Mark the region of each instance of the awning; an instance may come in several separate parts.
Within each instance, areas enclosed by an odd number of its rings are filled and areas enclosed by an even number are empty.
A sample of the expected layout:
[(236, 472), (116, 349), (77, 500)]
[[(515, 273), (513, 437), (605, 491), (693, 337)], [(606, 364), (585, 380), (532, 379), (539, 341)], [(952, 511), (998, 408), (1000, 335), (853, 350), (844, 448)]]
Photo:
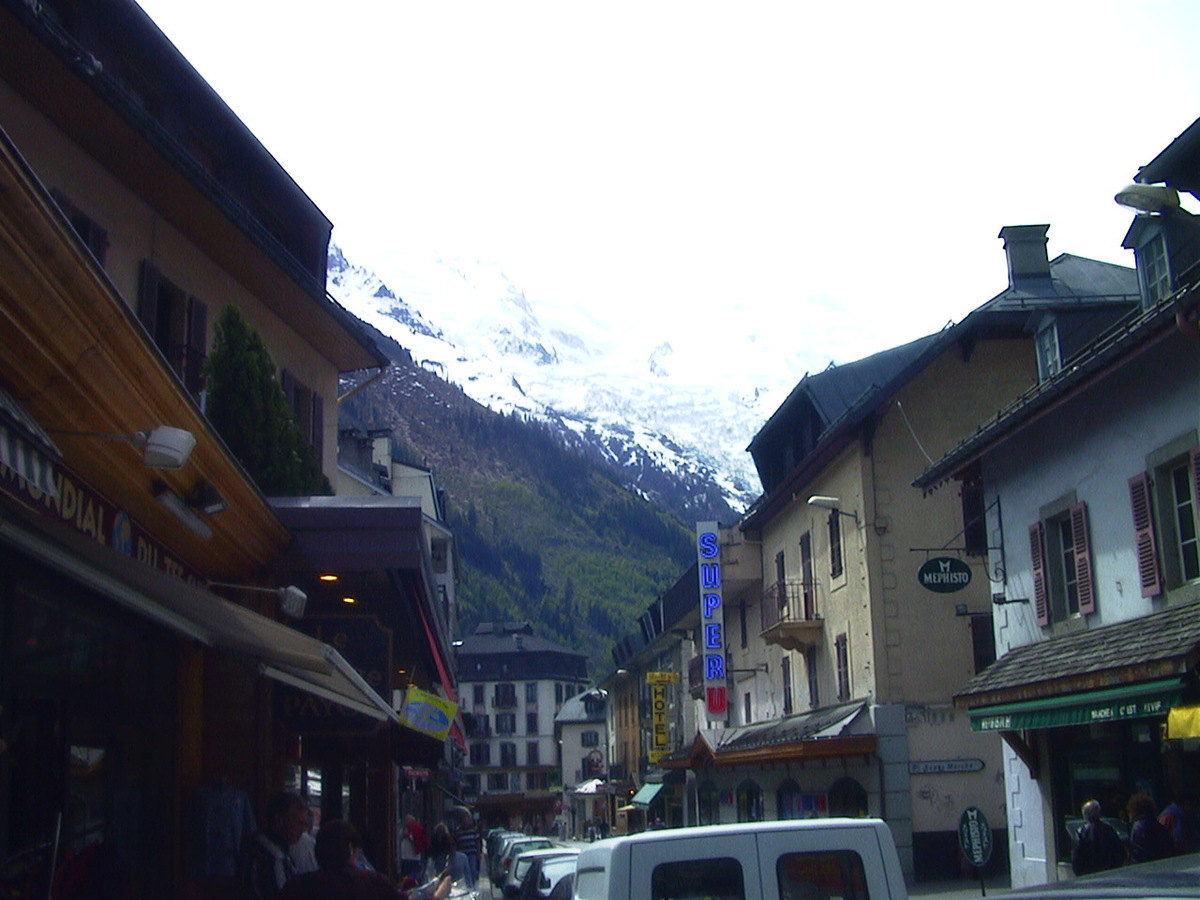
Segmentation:
[(259, 673), (379, 720), (400, 721), (394, 709), (370, 687), (336, 649), (285, 625), (151, 567), (60, 524), (9, 508), (0, 510), (0, 541), (84, 584), (133, 611), (189, 639), (249, 657), (259, 663)]
[(642, 786), (631, 799), (631, 804), (637, 807), (648, 808), (665, 785), (661, 783), (647, 783)]
[(24, 479), (52, 497), (57, 496), (53, 467), (55, 460), (61, 457), (61, 453), (50, 438), (42, 429), (6, 391), (0, 388), (0, 462)]
[(1179, 701), (1183, 688), (1181, 678), (1170, 678), (1092, 691), (1078, 692), (1005, 704), (974, 708), (968, 711), (973, 731), (1006, 731), (1090, 724), (1157, 716), (1166, 716), (1171, 707)]
[(594, 795), (603, 793), (602, 788), (605, 783), (602, 779), (596, 778), (592, 778), (580, 784), (573, 790), (573, 794), (578, 795)]

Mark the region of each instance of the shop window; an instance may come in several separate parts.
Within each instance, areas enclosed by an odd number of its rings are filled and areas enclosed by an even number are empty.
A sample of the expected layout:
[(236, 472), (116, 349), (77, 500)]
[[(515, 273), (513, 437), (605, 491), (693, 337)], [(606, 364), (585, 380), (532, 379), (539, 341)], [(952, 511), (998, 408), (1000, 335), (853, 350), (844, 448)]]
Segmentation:
[(830, 546), (830, 559), (831, 577), (838, 578), (844, 573), (840, 519), (840, 511), (831, 509), (828, 521), (828, 531)]
[(203, 389), (203, 368), (207, 353), (207, 306), (164, 277), (149, 261), (143, 261), (139, 297), (138, 316), (154, 342), (190, 393), (197, 396)]
[(836, 673), (837, 681), (837, 698), (839, 702), (844, 702), (850, 699), (851, 691), (848, 655), (848, 636), (844, 633), (837, 636), (835, 640)]
[(1151, 471), (1140, 473), (1129, 481), (1130, 496), (1141, 591), (1143, 596), (1152, 597), (1200, 578), (1200, 545), (1198, 541), (1198, 499), (1200, 495), (1200, 447), (1194, 447), (1161, 460)]
[(736, 791), (737, 817), (737, 822), (758, 822), (763, 820), (763, 796), (761, 788), (753, 779), (747, 779), (738, 786)]
[(1080, 502), (1031, 526), (1029, 532), (1036, 621), (1043, 626), (1075, 616), (1091, 614), (1096, 610), (1086, 503)]
[(697, 790), (697, 802), (699, 823), (703, 825), (718, 824), (720, 820), (719, 813), (719, 795), (716, 785), (710, 780), (702, 781)]
[(495, 719), (496, 733), (500, 735), (511, 735), (516, 733), (516, 715), (513, 713), (497, 713)]
[(847, 776), (838, 779), (831, 785), (828, 796), (829, 813), (830, 817), (865, 817), (868, 813), (868, 797), (866, 789), (854, 778)]

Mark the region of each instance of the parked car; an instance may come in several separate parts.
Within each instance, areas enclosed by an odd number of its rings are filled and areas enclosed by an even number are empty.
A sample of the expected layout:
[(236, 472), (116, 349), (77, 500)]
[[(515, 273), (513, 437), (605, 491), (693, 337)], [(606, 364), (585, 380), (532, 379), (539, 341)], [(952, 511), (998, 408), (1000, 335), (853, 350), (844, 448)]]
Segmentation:
[(497, 837), (494, 848), (488, 855), (487, 861), (488, 867), (488, 874), (494, 883), (499, 883), (499, 865), (509, 846), (513, 841), (529, 838), (529, 835), (519, 832), (510, 832)]
[(558, 846), (553, 847), (521, 851), (514, 857), (504, 880), (501, 885), (502, 894), (507, 898), (515, 898), (520, 894), (523, 885), (533, 865), (549, 858), (570, 857), (573, 866), (574, 857), (579, 853), (577, 849)]
[(758, 900), (805, 900), (822, 897), (868, 897), (872, 900), (907, 900), (907, 892), (892, 833), (886, 823), (878, 819), (838, 819), (832, 818), (749, 823), (657, 830), (607, 839), (583, 847), (577, 859), (574, 888), (576, 900), (660, 900), (666, 898), (754, 898)]
[(1125, 866), (1090, 875), (994, 895), (994, 900), (1098, 900), (1105, 897), (1114, 900), (1134, 900), (1138, 898), (1195, 898), (1200, 896), (1200, 854), (1192, 853), (1157, 861)]
[(511, 841), (505, 846), (504, 854), (499, 861), (497, 877), (493, 879), (494, 884), (502, 887), (515, 858), (520, 854), (527, 851), (552, 848), (557, 845), (551, 839), (542, 837), (527, 837)]
[[(567, 855), (551, 855), (533, 860), (521, 883), (518, 900), (550, 900), (553, 893), (558, 890), (558, 885), (564, 880), (572, 883), (579, 850), (571, 849)], [(569, 883), (565, 895), (570, 896)]]

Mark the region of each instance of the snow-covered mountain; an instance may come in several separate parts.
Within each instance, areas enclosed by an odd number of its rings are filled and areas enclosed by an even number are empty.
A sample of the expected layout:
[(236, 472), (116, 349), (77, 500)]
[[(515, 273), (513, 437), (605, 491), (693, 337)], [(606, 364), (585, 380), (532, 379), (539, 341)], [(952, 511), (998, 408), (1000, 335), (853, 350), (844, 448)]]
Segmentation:
[(771, 385), (756, 385), (750, 368), (717, 352), (723, 341), (715, 338), (706, 364), (676, 350), (669, 336), (652, 334), (633, 321), (616, 330), (585, 311), (530, 300), (499, 268), (480, 263), (391, 264), (386, 277), (349, 259), (334, 245), (329, 254), (328, 290), (348, 310), (409, 350), (416, 363), (458, 386), (474, 400), (498, 412), (515, 412), (562, 427), (632, 474), (632, 481), (649, 497), (655, 494), (656, 475), (665, 472), (694, 484), (714, 484), (732, 509), (741, 512), (761, 490), (746, 445), (799, 376), (777, 371)]

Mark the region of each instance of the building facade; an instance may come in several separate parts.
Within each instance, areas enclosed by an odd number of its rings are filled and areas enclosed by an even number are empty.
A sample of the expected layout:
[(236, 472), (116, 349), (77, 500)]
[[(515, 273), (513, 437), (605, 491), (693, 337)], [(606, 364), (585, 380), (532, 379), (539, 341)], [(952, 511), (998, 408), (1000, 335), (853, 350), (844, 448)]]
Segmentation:
[(462, 639), (456, 655), (467, 746), (463, 798), (476, 809), (486, 827), (510, 827), (536, 834), (551, 834), (562, 811), (562, 770), (554, 718), (565, 703), (588, 686), (587, 657), (534, 636), (530, 623), (484, 623)]

